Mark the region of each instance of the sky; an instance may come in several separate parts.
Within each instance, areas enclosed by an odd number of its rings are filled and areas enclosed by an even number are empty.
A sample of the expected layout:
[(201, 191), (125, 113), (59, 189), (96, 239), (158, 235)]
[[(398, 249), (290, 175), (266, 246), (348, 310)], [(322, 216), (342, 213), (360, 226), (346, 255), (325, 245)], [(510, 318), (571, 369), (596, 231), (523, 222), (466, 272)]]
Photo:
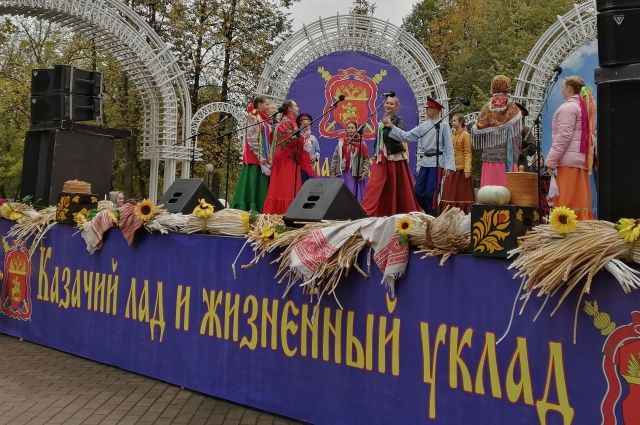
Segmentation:
[[(353, 2), (349, 0), (301, 0), (293, 5), (290, 9), (291, 16), (293, 19), (293, 30), (301, 29), (303, 24), (307, 24), (317, 20), (320, 17), (334, 16), (338, 13), (343, 14), (347, 14)], [(413, 5), (418, 0), (375, 0), (377, 6), (375, 11), (374, 16), (381, 19), (386, 20), (397, 26), (402, 25), (402, 18), (409, 14)]]

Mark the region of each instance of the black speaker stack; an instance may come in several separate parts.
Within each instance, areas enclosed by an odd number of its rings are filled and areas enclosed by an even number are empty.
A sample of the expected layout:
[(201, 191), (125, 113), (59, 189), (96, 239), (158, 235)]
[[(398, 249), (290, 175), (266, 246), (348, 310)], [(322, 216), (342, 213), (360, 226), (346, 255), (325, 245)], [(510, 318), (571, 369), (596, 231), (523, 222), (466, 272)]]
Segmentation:
[(297, 222), (301, 225), (307, 222), (315, 222), (323, 220), (354, 220), (368, 217), (361, 206), (342, 179), (330, 178), (314, 178), (306, 181), (285, 213), (284, 220), (287, 225), (295, 227)]
[(51, 69), (33, 69), (31, 77), (31, 123), (37, 123), (63, 121), (86, 121), (102, 119), (102, 74), (98, 72), (85, 71), (69, 65), (56, 65)]
[(57, 203), (59, 194), (65, 181), (77, 179), (89, 182), (92, 186), (92, 193), (102, 195), (106, 194), (111, 188), (111, 176), (113, 160), (114, 138), (131, 138), (131, 131), (114, 129), (78, 123), (78, 121), (96, 120), (102, 117), (102, 76), (100, 72), (85, 71), (68, 65), (56, 65), (51, 69), (32, 69), (31, 80), (31, 127), (26, 133), (20, 191), (20, 197), (31, 196), (36, 204), (49, 205)]
[(196, 178), (190, 179), (177, 179), (172, 184), (165, 192), (158, 203), (163, 205), (166, 210), (171, 213), (176, 213), (191, 214), (196, 206), (199, 204), (199, 200), (203, 199), (214, 206), (215, 212), (225, 208), (219, 200), (211, 191), (207, 186), (202, 179)]
[(636, 109), (640, 99), (640, 0), (597, 0), (597, 17), (599, 60), (600, 67), (595, 70), (595, 81), (598, 87), (598, 175), (598, 218), (611, 221), (624, 217), (640, 217), (640, 195), (631, 186), (640, 180), (640, 169), (637, 164), (640, 157), (640, 144), (636, 141), (640, 133), (640, 121), (636, 115)]

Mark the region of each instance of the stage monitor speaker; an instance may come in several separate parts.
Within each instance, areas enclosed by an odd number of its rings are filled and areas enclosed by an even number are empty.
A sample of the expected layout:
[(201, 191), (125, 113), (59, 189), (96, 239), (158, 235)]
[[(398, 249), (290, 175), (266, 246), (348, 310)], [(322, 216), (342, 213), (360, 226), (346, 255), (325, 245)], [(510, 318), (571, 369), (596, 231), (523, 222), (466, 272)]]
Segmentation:
[(623, 9), (638, 7), (640, 8), (640, 0), (596, 0), (596, 8), (598, 12), (602, 12), (610, 10)]
[(367, 218), (366, 214), (357, 200), (341, 179), (331, 178), (314, 178), (306, 181), (288, 209), (284, 217), (285, 223), (290, 225), (296, 222), (312, 222), (324, 220), (342, 220)]
[(48, 130), (29, 130), (26, 135), (24, 150), (21, 186), (21, 197), (31, 196), (42, 205), (55, 205), (65, 181), (77, 179), (88, 182), (92, 185), (92, 193), (102, 196), (110, 192), (114, 142), (113, 137), (59, 129)]
[(87, 71), (76, 68), (69, 65), (55, 65), (53, 69), (36, 69), (32, 70), (31, 79), (31, 95), (44, 95), (58, 93), (71, 93), (89, 96), (99, 96), (102, 92), (102, 74), (98, 72)]
[(640, 28), (640, 8), (628, 9), (612, 10), (604, 12), (598, 14), (597, 18), (598, 36), (598, 53), (600, 66), (616, 66), (635, 63), (640, 63), (640, 38), (638, 35), (638, 28)]
[(597, 119), (598, 123), (598, 167), (597, 171), (598, 191), (598, 218), (615, 222), (620, 218), (629, 217), (637, 217), (640, 211), (640, 198), (632, 187), (640, 178), (640, 171), (637, 160), (640, 156), (640, 144), (637, 140), (640, 130), (640, 121), (637, 117), (637, 100), (640, 96), (640, 64), (614, 68), (596, 68), (595, 80), (598, 85)]
[(85, 96), (73, 94), (57, 93), (38, 96), (31, 96), (31, 122), (35, 123), (51, 121), (90, 121), (102, 117), (102, 99), (98, 96)]
[(205, 184), (202, 179), (194, 178), (190, 179), (176, 179), (164, 194), (158, 203), (163, 205), (166, 210), (172, 213), (176, 213), (191, 214), (198, 204), (200, 199), (205, 199), (205, 201), (213, 205), (216, 211), (224, 210), (224, 206)]

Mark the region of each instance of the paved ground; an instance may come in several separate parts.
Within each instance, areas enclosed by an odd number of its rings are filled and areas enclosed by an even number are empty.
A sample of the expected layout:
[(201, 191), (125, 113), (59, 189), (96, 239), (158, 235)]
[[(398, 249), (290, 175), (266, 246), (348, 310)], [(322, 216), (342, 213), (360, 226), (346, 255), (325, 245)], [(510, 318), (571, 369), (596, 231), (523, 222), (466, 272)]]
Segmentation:
[(0, 424), (62, 424), (66, 425), (87, 424), (194, 424), (237, 425), (295, 425), (299, 423), (209, 397), (88, 360), (76, 357), (0, 334)]

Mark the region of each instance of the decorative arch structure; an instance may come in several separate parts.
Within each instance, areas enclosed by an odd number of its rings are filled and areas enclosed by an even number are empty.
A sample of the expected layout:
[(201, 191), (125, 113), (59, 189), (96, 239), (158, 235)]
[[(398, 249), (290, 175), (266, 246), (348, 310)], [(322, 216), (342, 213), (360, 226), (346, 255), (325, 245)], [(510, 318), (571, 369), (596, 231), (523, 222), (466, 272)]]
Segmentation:
[(369, 16), (352, 14), (354, 15), (338, 15), (317, 20), (299, 30), (284, 42), (280, 46), (267, 62), (258, 82), (257, 93), (267, 95), (278, 101), (283, 101), (295, 78), (303, 69), (316, 60), (331, 53), (343, 51), (358, 51), (372, 54), (384, 59), (398, 69), (408, 82), (416, 98), (421, 121), (425, 118), (423, 106), (429, 95), (440, 101), (447, 109), (448, 101), (445, 84), (440, 73), (439, 68), (424, 47), (406, 31), (388, 22)]
[(587, 0), (579, 4), (575, 4), (571, 10), (558, 18), (556, 22), (543, 34), (529, 54), (526, 60), (523, 60), (523, 67), (517, 79), (514, 95), (515, 100), (524, 103), (530, 113), (528, 119), (534, 119), (541, 110), (546, 88), (553, 77), (555, 67), (561, 64), (565, 59), (579, 48), (597, 39), (597, 21), (596, 0)]
[[(213, 102), (205, 105), (198, 110), (193, 116), (191, 120), (191, 135), (197, 135), (202, 122), (210, 115), (217, 113), (225, 113), (231, 115), (239, 124), (246, 122), (247, 115), (246, 111), (231, 104), (223, 102)], [(239, 137), (242, 141), (243, 135), (243, 131), (239, 129), (238, 134)]]
[(200, 150), (194, 150), (192, 144), (196, 142), (189, 137), (191, 112), (191, 106), (187, 83), (176, 59), (152, 28), (138, 15), (120, 0), (0, 0), (0, 14), (20, 15), (50, 21), (80, 33), (94, 41), (99, 50), (111, 55), (118, 61), (139, 92), (143, 107), (142, 157), (151, 161), (149, 196), (155, 201), (157, 197), (160, 160), (164, 162), (164, 188), (174, 182), (177, 162), (182, 163), (182, 177), (188, 177), (191, 156), (193, 151), (200, 155)]

